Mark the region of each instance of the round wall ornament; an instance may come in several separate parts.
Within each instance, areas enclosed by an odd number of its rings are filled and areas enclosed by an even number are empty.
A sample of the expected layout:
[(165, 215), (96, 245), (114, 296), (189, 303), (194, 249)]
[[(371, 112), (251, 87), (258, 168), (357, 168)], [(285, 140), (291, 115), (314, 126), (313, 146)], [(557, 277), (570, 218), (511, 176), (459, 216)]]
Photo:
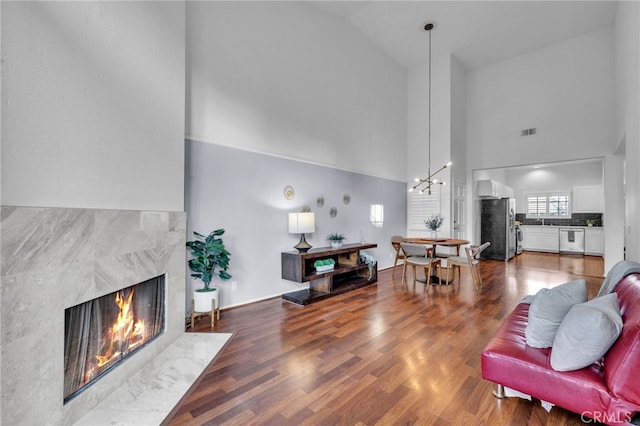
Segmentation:
[(337, 209), (336, 207), (332, 207), (330, 210), (330, 215), (333, 219), (334, 218), (337, 216)]
[(347, 205), (350, 203), (351, 198), (349, 194), (344, 194), (343, 198), (343, 202), (346, 206)]
[(325, 201), (323, 196), (321, 195), (317, 198), (316, 203), (318, 207), (322, 207), (323, 206)]
[(286, 185), (283, 192), (284, 193), (284, 197), (288, 200), (292, 200), (294, 198), (295, 194), (294, 190), (291, 185)]

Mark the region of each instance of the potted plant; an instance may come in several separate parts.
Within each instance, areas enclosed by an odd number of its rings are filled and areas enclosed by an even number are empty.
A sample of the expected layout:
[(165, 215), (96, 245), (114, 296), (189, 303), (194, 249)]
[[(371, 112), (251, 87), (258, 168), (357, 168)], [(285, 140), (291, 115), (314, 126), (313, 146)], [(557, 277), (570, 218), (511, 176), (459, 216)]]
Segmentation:
[(330, 271), (334, 269), (335, 265), (335, 260), (331, 258), (327, 258), (329, 259), (320, 259), (315, 261), (314, 263), (314, 267), (316, 270), (316, 272), (320, 273)]
[(330, 233), (326, 238), (331, 243), (331, 247), (336, 249), (342, 247), (343, 240), (347, 238), (343, 235), (338, 233)]
[(215, 287), (210, 287), (210, 284), (215, 274), (224, 281), (232, 277), (227, 271), (229, 267), (230, 254), (226, 249), (223, 241), (221, 237), (225, 231), (224, 229), (218, 229), (213, 231), (207, 236), (194, 231), (196, 239), (185, 243), (191, 252), (192, 258), (188, 261), (188, 265), (192, 272), (191, 276), (198, 279), (202, 280), (204, 287), (194, 290), (194, 312), (207, 312), (212, 310), (212, 300), (216, 301), (215, 308), (219, 310), (219, 290)]
[(586, 222), (587, 226), (590, 227), (594, 226), (595, 224), (595, 220), (593, 219), (587, 219)]
[(437, 232), (442, 225), (444, 221), (444, 216), (443, 218), (440, 214), (436, 214), (431, 216), (424, 221), (426, 227), (433, 232), (434, 238), (435, 239), (437, 239)]

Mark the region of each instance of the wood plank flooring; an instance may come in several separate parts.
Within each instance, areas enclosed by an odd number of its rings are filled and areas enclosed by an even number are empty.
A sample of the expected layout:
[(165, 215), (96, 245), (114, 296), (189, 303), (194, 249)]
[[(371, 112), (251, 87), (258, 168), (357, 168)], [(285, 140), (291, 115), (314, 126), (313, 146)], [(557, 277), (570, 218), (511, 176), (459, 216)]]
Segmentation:
[(481, 378), (480, 353), (503, 319), (523, 296), (580, 277), (586, 278), (590, 298), (596, 294), (603, 279), (603, 262), (601, 257), (564, 256), (525, 252), (509, 262), (482, 260), (480, 269), (485, 284), (480, 291), (475, 291), (469, 270), (463, 267), (461, 277), (449, 286), (402, 285), (401, 280), (402, 268), (380, 271), (377, 284), (301, 308), (277, 298), (223, 311), (220, 321), (211, 329), (206, 318), (199, 322), (196, 331), (234, 332), (232, 339), (164, 423), (171, 426), (214, 425), (582, 425), (580, 415), (555, 407), (548, 414), (539, 403), (513, 398), (498, 400), (491, 395), (493, 385)]

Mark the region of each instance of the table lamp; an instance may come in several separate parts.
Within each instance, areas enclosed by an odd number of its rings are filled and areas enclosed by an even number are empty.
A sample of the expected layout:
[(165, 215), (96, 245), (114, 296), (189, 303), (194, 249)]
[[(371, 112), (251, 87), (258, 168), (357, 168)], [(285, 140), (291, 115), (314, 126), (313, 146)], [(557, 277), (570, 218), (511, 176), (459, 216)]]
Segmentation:
[(288, 232), (291, 233), (302, 234), (299, 243), (294, 247), (300, 252), (307, 252), (312, 246), (305, 240), (305, 233), (313, 233), (315, 230), (315, 215), (311, 212), (302, 212), (298, 213), (289, 213), (288, 218)]

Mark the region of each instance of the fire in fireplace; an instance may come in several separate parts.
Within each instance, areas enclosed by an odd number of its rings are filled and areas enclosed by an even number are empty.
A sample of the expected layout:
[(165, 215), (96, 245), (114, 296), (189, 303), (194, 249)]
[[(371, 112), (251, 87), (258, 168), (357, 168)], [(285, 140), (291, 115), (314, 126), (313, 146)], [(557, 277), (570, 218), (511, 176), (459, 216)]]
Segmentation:
[(164, 331), (165, 283), (165, 276), (162, 275), (69, 308), (65, 310), (64, 375), (64, 404), (96, 380), (158, 336)]

